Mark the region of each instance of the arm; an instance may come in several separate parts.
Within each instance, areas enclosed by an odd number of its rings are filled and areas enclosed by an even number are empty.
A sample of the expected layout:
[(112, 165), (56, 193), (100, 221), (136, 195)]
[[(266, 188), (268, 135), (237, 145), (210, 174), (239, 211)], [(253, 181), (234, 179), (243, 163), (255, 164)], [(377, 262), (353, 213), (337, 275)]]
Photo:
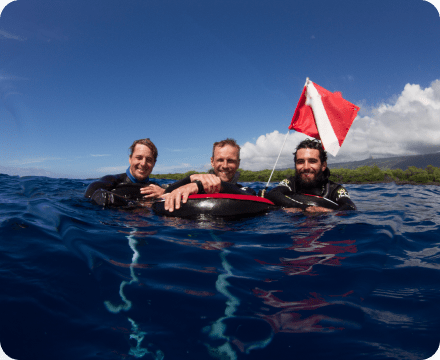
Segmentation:
[(155, 199), (164, 194), (165, 193), (165, 189), (156, 184), (151, 184), (142, 188), (141, 187), (140, 192), (144, 199)]
[(334, 210), (318, 206), (311, 206), (306, 204), (301, 201), (296, 201), (295, 198), (296, 193), (292, 190), (293, 184), (287, 179), (285, 179), (276, 187), (267, 193), (262, 192), (264, 197), (270, 200), (276, 205), (283, 207), (287, 211), (293, 213), (299, 212), (301, 210), (309, 212), (329, 212)]
[(180, 208), (181, 203), (186, 203), (189, 195), (193, 194), (197, 194), (198, 190), (198, 185), (195, 183), (189, 183), (178, 188), (174, 190), (170, 193), (166, 193), (161, 197), (165, 199), (164, 209), (172, 212), (176, 209)]
[(256, 193), (253, 189), (236, 184), (221, 181), (221, 188), (220, 192), (223, 193), (230, 194), (251, 195), (256, 195)]
[[(217, 176), (210, 174), (195, 174), (171, 185), (165, 192), (164, 196), (162, 196), (165, 200), (164, 208), (171, 212), (175, 209), (179, 209), (182, 203), (186, 203), (189, 195), (200, 193), (217, 193), (220, 191), (222, 182), (220, 180)], [(200, 184), (203, 188), (198, 189)], [(170, 193), (170, 188), (174, 189)], [(195, 183), (199, 181), (199, 185)]]
[(184, 185), (191, 183), (191, 180), (189, 175), (188, 177), (187, 177), (176, 182), (172, 184), (165, 190), (165, 194), (171, 193), (171, 192)]
[[(340, 185), (338, 185), (332, 192), (329, 199), (335, 202), (339, 205), (336, 211), (357, 210), (355, 205), (350, 198), (348, 192), (345, 188)], [(326, 212), (335, 211), (326, 208), (320, 207), (310, 207), (306, 208), (306, 212)]]
[(264, 194), (264, 197), (273, 202), (275, 205), (280, 206), (287, 208), (301, 208), (300, 204), (297, 203), (287, 196), (292, 194), (292, 192), (288, 185), (287, 180), (283, 180), (281, 184), (286, 183), (286, 185), (280, 185), (274, 188), (268, 192)]
[(218, 193), (220, 190), (221, 182), (219, 178), (215, 175), (211, 174), (194, 174), (189, 176), (170, 185), (165, 191), (165, 193), (170, 193), (175, 190), (183, 186), (191, 183), (197, 180), (201, 181), (204, 189), (205, 193)]
[(118, 176), (112, 175), (107, 175), (96, 181), (90, 184), (87, 188), (84, 196), (88, 198), (92, 198), (91, 197), (96, 190), (101, 189), (108, 190), (112, 190), (117, 184), (119, 179)]
[(340, 184), (332, 193), (330, 199), (336, 202), (339, 206), (338, 210), (342, 211), (347, 210), (357, 210), (356, 206), (355, 205), (350, 198), (348, 191), (342, 186)]
[(221, 188), (223, 182), (220, 179), (220, 178), (213, 174), (194, 174), (190, 176), (191, 183), (193, 181), (198, 180), (202, 183), (205, 193), (216, 193), (220, 192)]

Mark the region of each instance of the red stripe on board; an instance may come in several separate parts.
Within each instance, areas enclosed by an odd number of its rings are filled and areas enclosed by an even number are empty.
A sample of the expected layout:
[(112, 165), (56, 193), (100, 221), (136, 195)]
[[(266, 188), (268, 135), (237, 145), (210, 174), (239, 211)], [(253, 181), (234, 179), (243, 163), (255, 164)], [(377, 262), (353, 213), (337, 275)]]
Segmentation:
[(274, 203), (267, 199), (252, 195), (229, 194), (218, 193), (214, 194), (196, 194), (190, 195), (188, 199), (196, 199), (211, 198), (215, 198), (219, 199), (222, 198), (238, 200), (243, 200), (259, 202), (268, 203), (266, 204), (274, 205)]

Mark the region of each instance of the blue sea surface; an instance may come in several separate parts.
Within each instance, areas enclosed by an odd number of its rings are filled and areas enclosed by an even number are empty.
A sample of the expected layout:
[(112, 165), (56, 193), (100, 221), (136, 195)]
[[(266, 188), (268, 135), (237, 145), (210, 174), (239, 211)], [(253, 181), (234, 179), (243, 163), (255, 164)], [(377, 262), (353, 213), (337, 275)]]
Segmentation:
[[(437, 351), (440, 341), (440, 187), (385, 184), (347, 185), (358, 211), (311, 215), (276, 210), (263, 215), (237, 220), (193, 220), (156, 216), (148, 206), (135, 209), (103, 209), (90, 203), (83, 195), (90, 180), (78, 180), (0, 175), (0, 344), (7, 355), (17, 360), (166, 359), (264, 359), (427, 359)], [(247, 183), (255, 189), (263, 188), (264, 183)]]

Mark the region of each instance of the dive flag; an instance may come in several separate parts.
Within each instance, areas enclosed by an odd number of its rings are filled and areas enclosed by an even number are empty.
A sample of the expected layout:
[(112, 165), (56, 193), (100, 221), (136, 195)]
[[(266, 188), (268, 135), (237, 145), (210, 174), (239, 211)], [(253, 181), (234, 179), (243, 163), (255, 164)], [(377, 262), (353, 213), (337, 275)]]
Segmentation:
[(306, 82), (295, 111), (289, 128), (321, 140), (322, 144), (326, 151), (335, 157), (339, 150), (360, 108), (353, 104), (342, 98), (342, 94), (338, 92), (333, 93), (312, 82), (307, 78)]

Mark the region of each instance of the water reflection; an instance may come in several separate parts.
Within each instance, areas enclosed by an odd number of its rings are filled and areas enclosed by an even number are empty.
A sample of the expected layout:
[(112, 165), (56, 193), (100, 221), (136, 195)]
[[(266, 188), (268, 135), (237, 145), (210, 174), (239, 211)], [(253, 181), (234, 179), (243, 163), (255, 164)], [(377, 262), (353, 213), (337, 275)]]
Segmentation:
[[(124, 291), (125, 287), (135, 283), (139, 283), (139, 279), (135, 273), (134, 269), (141, 268), (145, 268), (150, 267), (146, 264), (138, 264), (138, 262), (140, 255), (136, 247), (138, 243), (135, 237), (136, 234), (139, 235), (136, 229), (133, 229), (127, 237), (129, 247), (133, 252), (132, 260), (130, 264), (125, 264), (110, 260), (109, 262), (117, 266), (130, 268), (130, 281), (123, 280), (120, 285), (119, 289), (119, 293), (122, 303), (116, 304), (116, 305), (110, 301), (104, 301), (105, 306), (109, 312), (116, 314), (122, 311), (129, 311), (132, 307), (132, 301), (128, 299)], [(131, 326), (130, 340), (134, 340), (135, 345), (130, 347), (129, 354), (139, 358), (149, 354), (156, 360), (161, 360), (165, 357), (163, 353), (159, 348), (155, 351), (151, 349), (151, 344), (149, 348), (141, 344), (147, 335), (147, 332), (141, 330), (135, 320), (127, 316), (127, 320), (130, 322)]]

